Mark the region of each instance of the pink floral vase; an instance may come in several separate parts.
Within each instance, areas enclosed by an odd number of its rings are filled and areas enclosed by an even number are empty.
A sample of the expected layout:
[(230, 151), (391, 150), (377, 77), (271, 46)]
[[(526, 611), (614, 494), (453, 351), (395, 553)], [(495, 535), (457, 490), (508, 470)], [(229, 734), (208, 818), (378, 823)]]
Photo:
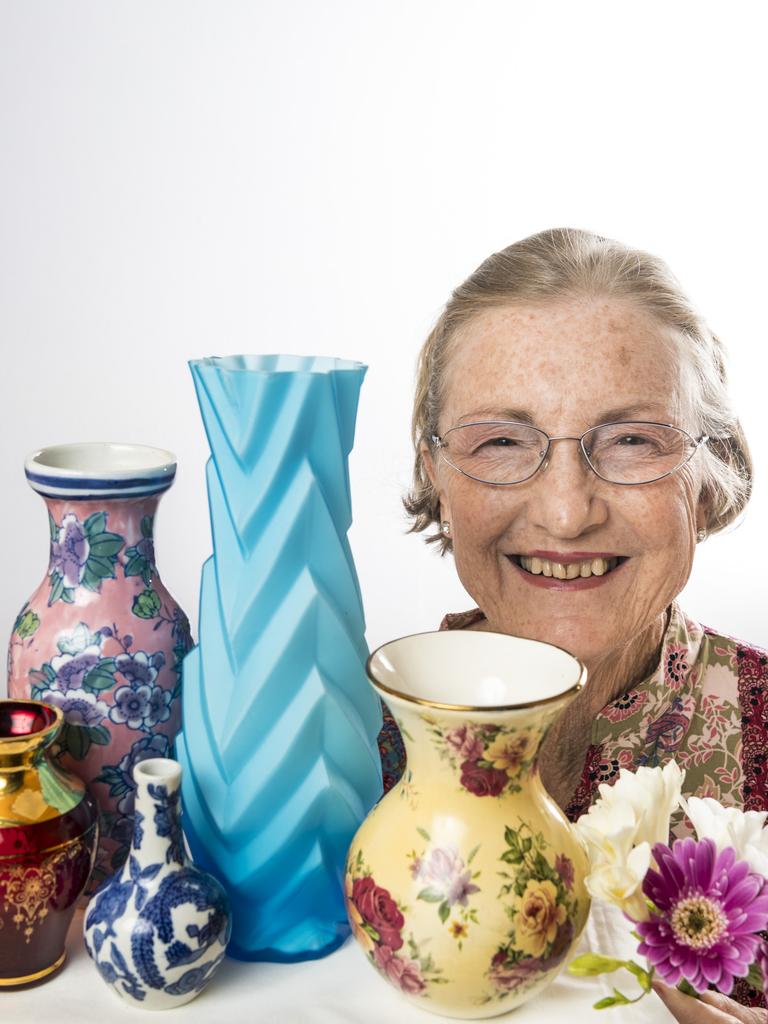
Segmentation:
[(170, 452), (139, 445), (92, 444), (61, 445), (33, 453), (24, 464), (28, 482), (46, 500), (50, 531), (50, 561), (43, 581), (21, 610), (13, 626), (8, 655), (8, 692), (11, 697), (44, 701), (61, 709), (66, 720), (52, 752), (56, 761), (84, 781), (98, 804), (101, 836), (88, 894), (121, 867), (128, 853), (133, 829), (134, 767), (142, 759), (170, 756), (181, 719), (181, 665), (191, 643), (188, 619), (166, 589), (157, 572), (153, 540), (155, 515), (161, 494), (173, 484), (176, 460)]

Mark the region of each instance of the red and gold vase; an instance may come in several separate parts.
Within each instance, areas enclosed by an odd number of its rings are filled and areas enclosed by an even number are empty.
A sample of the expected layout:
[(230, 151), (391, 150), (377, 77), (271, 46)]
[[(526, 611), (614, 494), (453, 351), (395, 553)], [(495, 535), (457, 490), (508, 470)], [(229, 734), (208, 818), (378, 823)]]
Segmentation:
[(78, 900), (91, 871), (98, 838), (97, 810), (80, 779), (57, 766), (48, 753), (65, 719), (60, 709), (34, 700), (0, 700), (0, 986), (21, 985), (38, 981), (55, 971), (64, 962), (66, 934)]

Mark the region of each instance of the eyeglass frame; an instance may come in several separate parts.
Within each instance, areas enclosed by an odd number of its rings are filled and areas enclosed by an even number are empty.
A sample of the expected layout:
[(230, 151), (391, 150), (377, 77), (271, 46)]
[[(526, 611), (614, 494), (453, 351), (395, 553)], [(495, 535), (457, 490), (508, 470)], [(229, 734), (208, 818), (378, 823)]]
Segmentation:
[[(468, 478), (489, 486), (500, 487), (514, 486), (529, 480), (539, 472), (547, 463), (552, 441), (573, 440), (578, 441), (581, 453), (590, 470), (601, 480), (615, 486), (643, 486), (654, 483), (673, 475), (687, 465), (702, 445), (711, 439), (710, 435), (704, 434), (696, 439), (682, 428), (672, 424), (654, 421), (628, 420), (611, 421), (591, 426), (580, 435), (549, 435), (541, 429), (530, 424), (512, 420), (496, 420), (492, 419), (461, 423), (449, 428), (443, 435), (431, 434), (431, 443), (441, 453), (444, 460), (451, 468)], [(584, 444), (584, 436), (601, 427), (621, 425), (626, 423), (671, 428), (684, 435), (694, 446), (687, 458), (672, 470), (650, 480), (635, 482), (626, 482), (610, 480), (599, 473), (592, 464)], [(525, 427), (538, 433), (547, 439), (547, 445), (538, 466), (527, 476), (515, 481), (500, 482), (486, 481), (459, 468), (444, 455), (446, 448), (445, 439), (450, 433), (463, 427), (485, 425), (489, 424), (509, 424)]]

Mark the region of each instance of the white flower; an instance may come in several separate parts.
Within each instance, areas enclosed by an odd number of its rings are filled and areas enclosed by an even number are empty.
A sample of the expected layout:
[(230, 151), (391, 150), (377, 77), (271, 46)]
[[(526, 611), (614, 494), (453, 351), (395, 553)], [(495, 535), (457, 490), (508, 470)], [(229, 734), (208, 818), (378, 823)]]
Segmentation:
[(671, 761), (662, 768), (639, 768), (635, 774), (623, 768), (614, 786), (604, 784), (599, 787), (599, 798), (577, 822), (575, 826), (577, 832), (587, 845), (590, 862), (590, 873), (585, 881), (592, 895), (613, 903), (635, 920), (647, 920), (647, 910), (642, 892), (642, 883), (651, 861), (653, 845), (658, 842), (668, 842), (671, 813), (679, 804), (683, 774), (675, 762)]
[(588, 825), (593, 829), (609, 834), (612, 830), (611, 823), (617, 813), (622, 815), (622, 822), (626, 821), (624, 814), (627, 809), (631, 812), (634, 828), (633, 846), (646, 842), (652, 847), (656, 842), (668, 842), (671, 814), (679, 804), (684, 774), (673, 760), (662, 767), (641, 767), (634, 773), (622, 768), (614, 785), (601, 784), (598, 789), (600, 796), (586, 814), (579, 819), (577, 825)]
[(729, 846), (735, 850), (738, 859), (748, 861), (751, 870), (768, 878), (768, 829), (764, 828), (768, 812), (743, 811), (735, 807), (724, 807), (715, 799), (692, 797), (681, 802), (694, 827), (698, 840), (709, 838), (715, 842), (718, 852)]
[(646, 921), (650, 916), (642, 890), (642, 884), (646, 873), (650, 865), (651, 851), (647, 843), (643, 843), (629, 851), (623, 863), (613, 862), (603, 862), (593, 869), (586, 879), (586, 886), (592, 896), (615, 905), (634, 921)]
[(609, 810), (598, 802), (589, 814), (583, 815), (576, 824), (576, 830), (587, 846), (590, 865), (590, 872), (586, 879), (587, 888), (593, 896), (613, 903), (635, 920), (646, 920), (648, 915), (642, 891), (642, 882), (651, 860), (651, 848), (648, 842), (636, 843), (636, 823), (634, 811), (629, 804), (619, 805)]

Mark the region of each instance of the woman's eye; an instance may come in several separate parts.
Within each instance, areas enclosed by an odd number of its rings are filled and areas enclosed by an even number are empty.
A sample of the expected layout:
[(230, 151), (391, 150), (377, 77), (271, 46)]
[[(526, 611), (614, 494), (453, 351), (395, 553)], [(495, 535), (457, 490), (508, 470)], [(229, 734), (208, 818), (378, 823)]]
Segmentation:
[(491, 438), (483, 442), (479, 446), (480, 448), (492, 446), (499, 446), (499, 447), (516, 445), (518, 442), (511, 438), (504, 436)]
[(638, 435), (625, 435), (617, 439), (616, 443), (620, 445), (635, 446), (651, 443), (649, 438)]
[(496, 447), (512, 447), (518, 442), (512, 437), (489, 437), (475, 446), (475, 453), (488, 452)]

